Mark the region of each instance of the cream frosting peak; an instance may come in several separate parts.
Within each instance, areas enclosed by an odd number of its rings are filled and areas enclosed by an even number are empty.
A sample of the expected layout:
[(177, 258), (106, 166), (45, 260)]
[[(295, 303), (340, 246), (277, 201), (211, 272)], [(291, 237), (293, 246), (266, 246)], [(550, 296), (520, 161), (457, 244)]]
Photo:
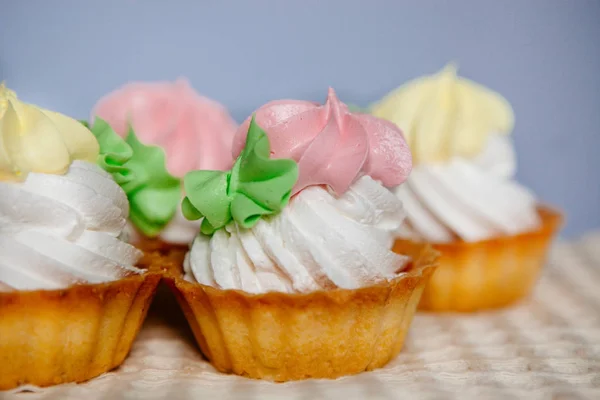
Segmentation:
[(23, 181), (29, 172), (34, 172), (52, 174), (65, 174), (71, 164), (75, 159), (95, 163), (99, 150), (98, 144), (92, 133), (85, 127), (74, 119), (61, 114), (19, 101), (15, 93), (3, 84), (0, 87), (0, 181)]
[(143, 254), (121, 239), (129, 209), (126, 195), (107, 172), (101, 170), (97, 165), (75, 160), (64, 175), (46, 174), (31, 172), (23, 182), (0, 182), (0, 291), (13, 290), (61, 289), (77, 283), (101, 283), (144, 272), (134, 266)]
[(477, 157), (470, 159), (456, 157), (443, 164), (422, 164), (415, 167), (407, 182), (395, 190), (403, 204), (407, 215), (406, 223), (398, 232), (398, 236), (438, 243), (452, 242), (458, 239), (468, 242), (474, 242), (506, 235), (511, 235), (535, 229), (541, 224), (536, 208), (536, 199), (533, 193), (511, 179), (515, 169), (515, 157), (510, 140), (507, 136), (492, 135), (484, 150)]
[(507, 134), (512, 131), (514, 123), (514, 112), (507, 100), (499, 94), (466, 78), (458, 77), (456, 64), (450, 63), (438, 73), (431, 76), (422, 77), (412, 80), (393, 91), (373, 106), (371, 110), (373, 115), (392, 121), (402, 129), (412, 151), (414, 163), (449, 161), (454, 156), (473, 158), (484, 149), (490, 134)]
[(223, 105), (196, 92), (187, 80), (181, 78), (173, 82), (135, 82), (129, 83), (102, 97), (94, 107), (92, 114), (93, 119), (97, 116), (107, 121), (116, 132), (123, 137), (127, 136), (131, 124), (142, 143), (160, 146), (165, 151), (167, 167), (170, 173), (177, 177), (183, 177), (187, 172), (197, 169), (228, 170), (235, 160), (231, 155), (231, 142), (238, 126)]
[(262, 219), (252, 228), (246, 229), (232, 222), (223, 229), (217, 230), (213, 236), (198, 235), (191, 247), (184, 264), (185, 278), (190, 281), (225, 289), (237, 289), (252, 293), (262, 293), (270, 291), (306, 293), (316, 290), (338, 288), (354, 289), (382, 280), (395, 278), (405, 268), (408, 258), (391, 252), (394, 233), (402, 222), (404, 215), (401, 203), (394, 194), (368, 176), (362, 176), (340, 197), (323, 187), (312, 186), (300, 192), (280, 214)]
[(0, 118), (3, 116), (7, 108), (9, 103), (9, 99), (12, 100), (16, 99), (16, 93), (12, 90), (7, 88), (5, 84), (5, 82), (1, 82), (0, 85)]
[[(319, 185), (328, 185), (339, 195), (343, 194), (356, 180), (365, 175), (382, 182), (385, 187), (392, 187), (401, 184), (409, 175), (412, 165), (411, 153), (401, 131), (393, 123), (367, 114), (350, 112), (347, 106), (337, 98), (334, 90), (330, 87), (325, 104), (321, 105), (313, 102), (297, 100), (282, 100), (270, 102), (259, 108), (254, 114), (256, 122), (268, 135), (273, 158), (292, 158), (298, 163), (299, 177), (292, 193), (297, 193), (308, 186)], [(250, 121), (250, 117), (239, 128), (233, 142), (233, 155), (238, 156), (244, 146)]]

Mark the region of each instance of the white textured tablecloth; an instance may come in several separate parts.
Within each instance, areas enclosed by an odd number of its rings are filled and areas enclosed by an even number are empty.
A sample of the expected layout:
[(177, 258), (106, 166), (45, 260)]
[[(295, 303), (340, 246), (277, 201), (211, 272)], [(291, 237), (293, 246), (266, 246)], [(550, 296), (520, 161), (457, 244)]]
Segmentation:
[(201, 356), (177, 306), (168, 292), (159, 293), (156, 303), (174, 307), (168, 314), (155, 309), (150, 315), (129, 357), (119, 369), (84, 384), (35, 389), (33, 393), (0, 393), (0, 399), (82, 399), (86, 400), (139, 399), (312, 399), (331, 398), (348, 400), (357, 399), (600, 399), (600, 232), (573, 242), (559, 242), (554, 247), (542, 278), (531, 298), (508, 310), (465, 315), (417, 314), (402, 353), (384, 369), (331, 381), (306, 381), (278, 384), (219, 374)]

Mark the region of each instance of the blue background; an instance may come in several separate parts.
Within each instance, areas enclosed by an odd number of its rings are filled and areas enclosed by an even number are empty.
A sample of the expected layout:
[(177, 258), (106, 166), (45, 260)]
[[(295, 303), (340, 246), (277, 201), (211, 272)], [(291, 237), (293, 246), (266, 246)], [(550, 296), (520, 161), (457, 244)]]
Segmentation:
[(503, 93), (513, 105), (517, 119), (514, 138), (519, 156), (518, 179), (544, 199), (568, 211), (568, 224), (564, 232), (569, 237), (600, 226), (600, 44), (600, 0), (561, 0), (493, 1), (473, 0), (439, 1), (358, 0), (246, 1), (133, 1), (129, 0), (45, 1), (0, 0), (0, 77), (25, 100), (78, 117), (86, 117), (96, 98), (129, 80), (160, 80), (187, 76), (199, 92), (223, 102), (240, 121), (264, 102), (278, 98), (325, 99), (327, 86), (333, 86), (344, 101), (367, 105), (407, 79), (439, 70), (447, 61), (454, 60), (460, 64), (460, 73)]

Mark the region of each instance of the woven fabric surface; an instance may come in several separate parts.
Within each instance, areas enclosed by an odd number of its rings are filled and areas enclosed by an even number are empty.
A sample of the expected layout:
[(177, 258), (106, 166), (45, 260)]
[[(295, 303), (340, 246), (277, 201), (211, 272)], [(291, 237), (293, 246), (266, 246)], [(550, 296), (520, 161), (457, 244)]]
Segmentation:
[(76, 399), (96, 400), (119, 399), (272, 399), (425, 399), (600, 399), (600, 232), (571, 242), (559, 242), (553, 248), (543, 275), (532, 297), (513, 307), (498, 311), (460, 315), (417, 314), (413, 323), (410, 335), (401, 354), (384, 369), (332, 381), (314, 380), (278, 384), (219, 374), (201, 356), (174, 300), (164, 288), (159, 292), (153, 309), (129, 357), (119, 369), (84, 384), (59, 386), (43, 389), (32, 388), (28, 393), (0, 393), (0, 399), (29, 399), (33, 400)]

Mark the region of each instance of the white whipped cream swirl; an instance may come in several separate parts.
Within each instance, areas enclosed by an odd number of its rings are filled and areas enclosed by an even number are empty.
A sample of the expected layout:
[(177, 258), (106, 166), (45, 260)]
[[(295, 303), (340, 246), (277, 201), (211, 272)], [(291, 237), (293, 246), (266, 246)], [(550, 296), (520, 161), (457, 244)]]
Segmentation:
[(368, 176), (364, 176), (352, 185), (346, 193), (339, 197), (324, 188), (315, 186), (307, 188), (295, 196), (279, 215), (262, 219), (252, 229), (244, 229), (233, 223), (218, 231), (211, 237), (198, 235), (184, 261), (185, 279), (224, 289), (237, 289), (252, 293), (262, 293), (270, 291), (289, 292), (308, 292), (321, 289), (340, 288), (353, 289), (379, 281), (396, 277), (406, 265), (407, 257), (395, 254), (391, 250), (394, 232), (398, 229), (404, 218), (401, 202), (387, 189)]
[(479, 241), (505, 235), (512, 235), (535, 229), (541, 224), (536, 208), (536, 199), (533, 193), (513, 179), (516, 168), (515, 154), (510, 139), (505, 136), (491, 135), (483, 152), (473, 159), (455, 157), (446, 162), (414, 165), (410, 178), (396, 189), (396, 194), (403, 203), (406, 214), (406, 222), (397, 233), (402, 237), (437, 243), (447, 243), (458, 239), (469, 242)]
[(140, 251), (120, 239), (129, 213), (129, 205), (125, 194), (108, 173), (93, 164), (83, 161), (74, 161), (65, 175), (30, 173), (22, 183), (0, 182), (0, 290), (28, 290), (65, 288), (75, 283), (101, 283), (144, 272), (134, 266), (142, 255)]

